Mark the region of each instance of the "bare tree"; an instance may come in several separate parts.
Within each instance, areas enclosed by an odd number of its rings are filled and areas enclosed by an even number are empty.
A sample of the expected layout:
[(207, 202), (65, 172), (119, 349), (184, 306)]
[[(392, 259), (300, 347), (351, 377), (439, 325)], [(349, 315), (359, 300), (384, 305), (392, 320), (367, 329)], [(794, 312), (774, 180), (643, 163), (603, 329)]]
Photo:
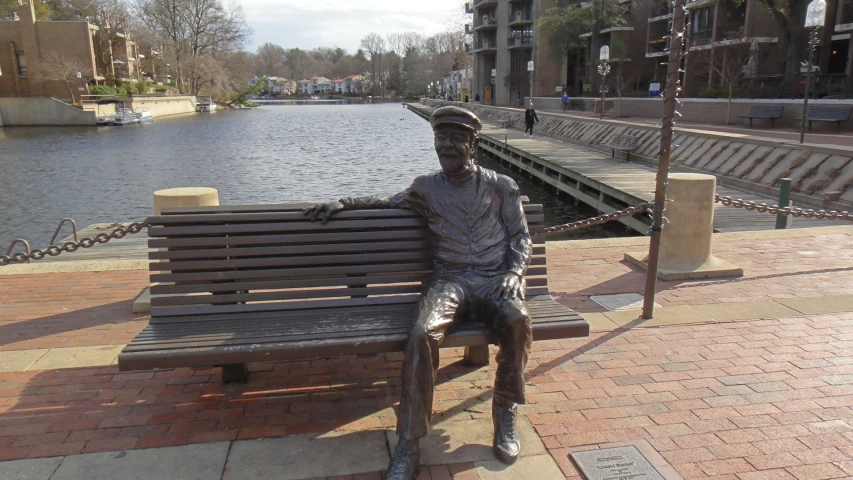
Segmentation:
[(286, 52), (281, 46), (271, 43), (265, 43), (257, 49), (256, 54), (257, 60), (263, 67), (263, 74), (274, 76), (284, 76), (285, 74), (287, 57)]
[(751, 54), (749, 46), (740, 44), (720, 48), (721, 52), (711, 53), (711, 50), (692, 51), (690, 61), (697, 75), (708, 75), (715, 74), (719, 79), (719, 85), (727, 89), (728, 95), (726, 120), (727, 124), (731, 123), (731, 105), (735, 87), (739, 78), (743, 76), (744, 69), (749, 62)]
[(79, 98), (75, 99), (71, 84), (79, 81), (77, 75), (91, 70), (82, 60), (74, 57), (60, 54), (56, 51), (41, 51), (40, 57), (41, 63), (39, 69), (35, 74), (35, 78), (41, 81), (58, 81), (63, 82), (67, 89), (72, 102), (75, 103)]
[(383, 55), (386, 50), (386, 44), (384, 39), (379, 34), (371, 32), (361, 40), (360, 48), (363, 48), (370, 63), (371, 69), (371, 82), (374, 93), (379, 93), (384, 97), (384, 83), (382, 78), (383, 72)]

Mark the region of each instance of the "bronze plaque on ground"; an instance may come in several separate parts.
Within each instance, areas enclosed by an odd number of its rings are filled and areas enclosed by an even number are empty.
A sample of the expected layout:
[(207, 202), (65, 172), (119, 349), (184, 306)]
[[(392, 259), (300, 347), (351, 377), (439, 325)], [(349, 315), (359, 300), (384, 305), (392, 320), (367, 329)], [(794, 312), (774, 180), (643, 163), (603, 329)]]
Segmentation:
[(621, 447), (598, 449), (571, 453), (571, 456), (582, 472), (588, 480), (666, 480), (640, 452), (636, 447), (632, 446)]

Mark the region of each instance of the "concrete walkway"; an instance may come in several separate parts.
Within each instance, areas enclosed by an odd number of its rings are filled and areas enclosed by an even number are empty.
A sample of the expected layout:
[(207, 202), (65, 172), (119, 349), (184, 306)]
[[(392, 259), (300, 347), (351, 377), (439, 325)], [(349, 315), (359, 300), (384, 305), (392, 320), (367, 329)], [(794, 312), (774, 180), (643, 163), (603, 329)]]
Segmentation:
[[(657, 317), (652, 321), (638, 320), (638, 310), (603, 306), (612, 295), (642, 293), (644, 274), (621, 260), (625, 252), (645, 249), (647, 238), (549, 242), (549, 280), (556, 299), (584, 314), (594, 328), (590, 338), (535, 343), (527, 374), (529, 404), (521, 408), (525, 455), (514, 467), (505, 467), (492, 458), (490, 408), (493, 367), (474, 369), (462, 366), (460, 349), (443, 349), (435, 400), (433, 430), (425, 446), (421, 479), (580, 479), (568, 454), (625, 442), (646, 446), (682, 478), (730, 480), (783, 479), (853, 478), (853, 242), (853, 226), (715, 235), (715, 255), (745, 268), (741, 279), (659, 283)], [(198, 478), (379, 479), (387, 462), (399, 392), (400, 354), (250, 365), (253, 376), (247, 385), (221, 386), (218, 368), (120, 372), (111, 364), (113, 352), (145, 326), (148, 316), (131, 314), (131, 302), (148, 281), (145, 270), (67, 271), (68, 265), (19, 267), (0, 277), (0, 360), (7, 367), (0, 377), (0, 479), (131, 478)], [(39, 365), (50, 354), (53, 363)]]

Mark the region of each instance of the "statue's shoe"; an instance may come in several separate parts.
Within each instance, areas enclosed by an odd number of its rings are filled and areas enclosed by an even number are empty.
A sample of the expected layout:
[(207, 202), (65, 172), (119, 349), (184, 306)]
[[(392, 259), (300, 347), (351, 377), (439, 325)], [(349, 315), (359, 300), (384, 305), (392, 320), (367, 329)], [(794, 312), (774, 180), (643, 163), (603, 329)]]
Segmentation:
[(517, 408), (517, 403), (510, 406), (504, 406), (493, 403), (492, 413), (494, 426), (494, 432), (493, 449), (496, 457), (504, 463), (511, 464), (515, 462), (519, 456), (521, 445), (516, 430)]
[(419, 446), (408, 446), (401, 443), (397, 445), (391, 459), (384, 480), (414, 480), (417, 476), (420, 463), (420, 450)]

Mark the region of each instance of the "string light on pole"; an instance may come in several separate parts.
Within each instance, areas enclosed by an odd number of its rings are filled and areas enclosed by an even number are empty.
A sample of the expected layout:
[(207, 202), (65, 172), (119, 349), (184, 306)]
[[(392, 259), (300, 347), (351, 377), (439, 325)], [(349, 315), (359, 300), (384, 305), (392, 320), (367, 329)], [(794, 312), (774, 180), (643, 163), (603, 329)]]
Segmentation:
[(666, 86), (662, 95), (664, 99), (664, 115), (660, 124), (661, 129), (655, 192), (652, 213), (652, 224), (650, 230), (650, 243), (647, 261), (647, 269), (642, 318), (647, 319), (653, 318), (657, 276), (662, 234), (665, 221), (666, 196), (668, 185), (668, 178), (671, 167), (670, 159), (672, 149), (678, 146), (672, 144), (674, 120), (675, 116), (680, 114), (676, 108), (676, 103), (680, 104), (678, 98), (683, 86), (682, 77), (684, 73), (682, 66), (687, 53), (686, 33), (689, 29), (688, 14), (688, 6), (684, 0), (671, 0), (672, 14), (670, 22), (669, 34), (664, 38), (669, 40), (666, 81)]
[(812, 78), (813, 60), (815, 49), (819, 42), (819, 28), (825, 25), (826, 7), (826, 2), (823, 0), (812, 0), (807, 7), (807, 13), (804, 26), (809, 31), (808, 50), (808, 56), (806, 70), (806, 80), (804, 88), (804, 97), (803, 110), (801, 118), (801, 129), (799, 143), (804, 143), (808, 102)]
[(611, 66), (609, 62), (610, 58), (610, 51), (609, 46), (605, 45), (600, 48), (600, 53), (599, 62), (597, 67), (600, 78), (601, 105), (600, 118), (602, 120), (605, 107), (605, 98), (606, 88), (605, 83), (607, 75), (610, 73)]

